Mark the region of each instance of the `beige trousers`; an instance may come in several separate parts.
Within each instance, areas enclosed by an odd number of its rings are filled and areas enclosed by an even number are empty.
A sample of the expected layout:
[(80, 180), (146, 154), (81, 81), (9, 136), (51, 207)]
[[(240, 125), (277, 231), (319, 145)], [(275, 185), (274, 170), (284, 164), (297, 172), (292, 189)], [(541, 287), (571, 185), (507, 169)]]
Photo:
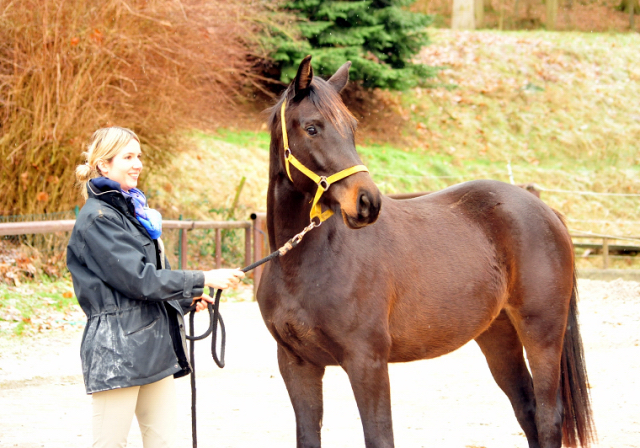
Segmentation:
[(93, 448), (125, 448), (134, 412), (140, 427), (144, 448), (172, 448), (176, 424), (176, 395), (173, 375), (156, 382), (141, 386), (136, 386), (93, 393)]

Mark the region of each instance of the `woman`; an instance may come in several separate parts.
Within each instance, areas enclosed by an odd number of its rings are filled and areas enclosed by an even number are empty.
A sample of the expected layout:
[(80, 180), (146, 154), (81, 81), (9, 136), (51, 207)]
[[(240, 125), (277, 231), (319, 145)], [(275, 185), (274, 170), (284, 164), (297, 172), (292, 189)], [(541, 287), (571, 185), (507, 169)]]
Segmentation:
[(68, 245), (67, 262), (78, 301), (88, 319), (81, 345), (81, 355), (86, 392), (93, 397), (93, 447), (124, 447), (134, 413), (140, 425), (145, 448), (171, 447), (176, 417), (176, 400), (173, 379), (189, 374), (191, 370), (187, 357), (183, 311), (195, 302), (198, 311), (206, 308), (206, 302), (214, 301), (202, 292), (205, 286), (224, 289), (238, 283), (245, 273), (237, 269), (223, 269), (206, 271), (186, 270), (171, 271), (166, 260), (161, 239), (161, 218), (159, 213), (146, 207), (146, 197), (136, 188), (142, 167), (140, 143), (135, 133), (125, 128), (111, 127), (95, 131), (86, 155), (87, 163), (76, 168), (76, 176), (81, 185), (86, 202), (79, 214)]

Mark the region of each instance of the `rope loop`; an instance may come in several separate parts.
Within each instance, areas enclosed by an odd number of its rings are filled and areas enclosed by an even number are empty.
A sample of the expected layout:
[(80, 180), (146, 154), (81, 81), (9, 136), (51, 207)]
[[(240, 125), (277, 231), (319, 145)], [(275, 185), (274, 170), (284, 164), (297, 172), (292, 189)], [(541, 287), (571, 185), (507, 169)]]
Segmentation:
[[(219, 311), (219, 306), (222, 290), (218, 289), (215, 294), (215, 299), (214, 304), (208, 303), (207, 307), (210, 318), (210, 322), (209, 327), (206, 332), (199, 336), (194, 336), (194, 319), (196, 307), (194, 303), (185, 313), (190, 313), (189, 318), (189, 334), (185, 336), (190, 342), (190, 362), (192, 367), (191, 380), (191, 389), (192, 399), (191, 405), (192, 427), (192, 444), (193, 448), (197, 448), (197, 435), (195, 362), (195, 341), (203, 339), (212, 334), (212, 344), (211, 348), (212, 356), (216, 364), (222, 369), (225, 365), (224, 358), (225, 354), (226, 338), (226, 332), (223, 319)], [(318, 218), (318, 222), (311, 220), (310, 224), (284, 244), (283, 246), (269, 255), (242, 269), (242, 271), (246, 273), (267, 262), (277, 257), (285, 255), (288, 251), (297, 246), (308, 232), (322, 224), (322, 220)], [(217, 329), (218, 322), (220, 324), (221, 332), (220, 356), (218, 356), (216, 351)], [(214, 290), (210, 287), (210, 295), (213, 295)]]

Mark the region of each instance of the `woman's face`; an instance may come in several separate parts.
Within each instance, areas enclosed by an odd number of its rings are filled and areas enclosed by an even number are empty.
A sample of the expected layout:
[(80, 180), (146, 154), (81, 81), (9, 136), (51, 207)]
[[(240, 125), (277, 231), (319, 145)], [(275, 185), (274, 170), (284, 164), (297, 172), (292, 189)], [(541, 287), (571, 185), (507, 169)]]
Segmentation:
[(138, 178), (143, 167), (141, 159), (141, 149), (139, 144), (136, 140), (132, 139), (127, 145), (123, 147), (117, 155), (109, 162), (100, 161), (98, 166), (103, 176), (120, 183), (122, 190), (128, 191), (137, 186)]

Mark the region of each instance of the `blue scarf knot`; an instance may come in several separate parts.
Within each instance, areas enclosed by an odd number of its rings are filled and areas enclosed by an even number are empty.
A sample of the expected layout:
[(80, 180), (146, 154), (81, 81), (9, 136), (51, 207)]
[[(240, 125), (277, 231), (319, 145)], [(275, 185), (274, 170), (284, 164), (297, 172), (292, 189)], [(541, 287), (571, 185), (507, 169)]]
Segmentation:
[(128, 191), (121, 190), (124, 196), (131, 199), (135, 209), (135, 214), (136, 218), (147, 231), (153, 240), (160, 237), (162, 233), (162, 216), (157, 210), (149, 208), (147, 205), (147, 199), (143, 192), (135, 188), (133, 188)]

